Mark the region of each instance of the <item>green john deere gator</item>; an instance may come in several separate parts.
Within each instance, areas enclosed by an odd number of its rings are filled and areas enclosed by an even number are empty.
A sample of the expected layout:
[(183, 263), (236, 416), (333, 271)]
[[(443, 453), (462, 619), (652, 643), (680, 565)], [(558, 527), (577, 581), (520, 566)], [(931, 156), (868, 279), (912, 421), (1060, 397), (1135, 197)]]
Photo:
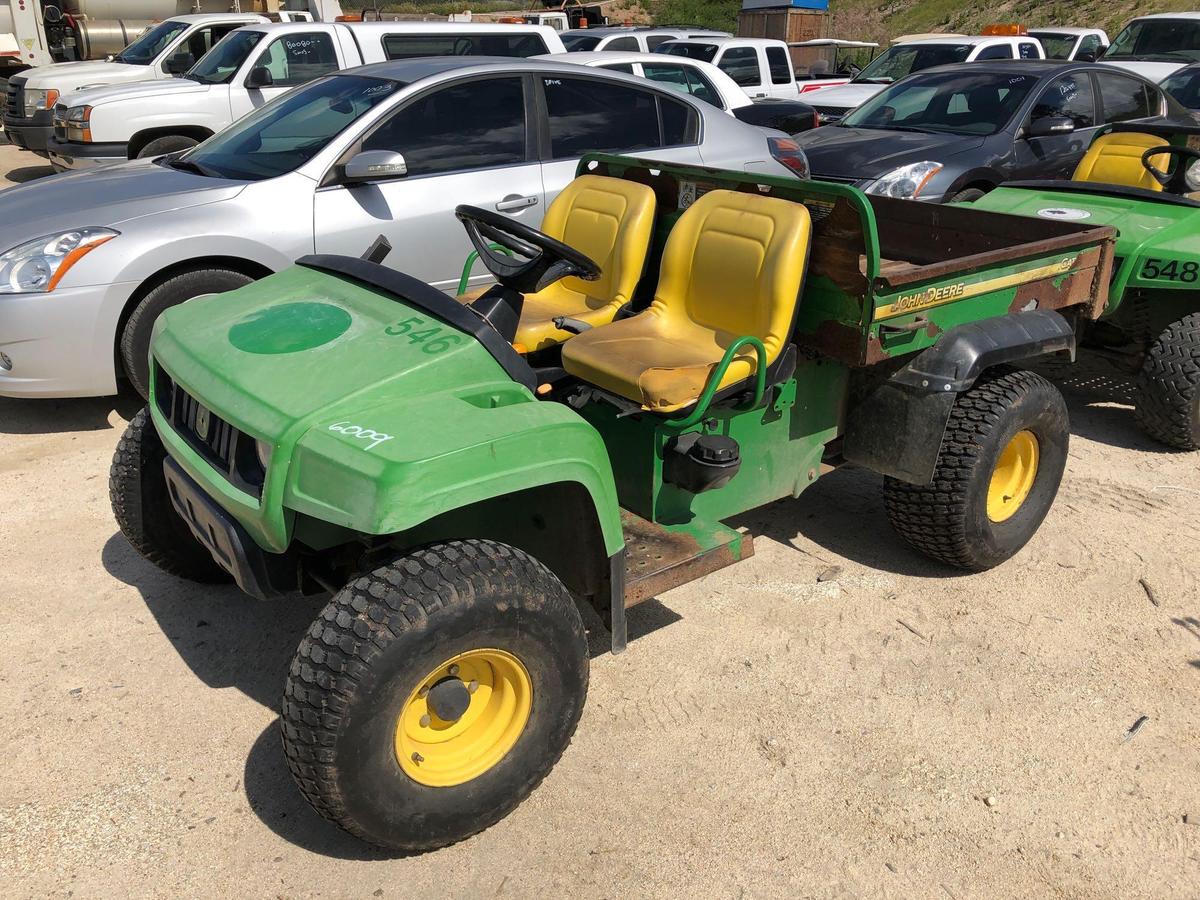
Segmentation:
[(1079, 348), (1083, 354), (1110, 364), (1116, 372), (1134, 378), (1136, 415), (1145, 432), (1162, 443), (1186, 451), (1200, 448), (1200, 192), (1200, 126), (1169, 122), (1116, 124), (1098, 132), (1071, 181), (1008, 183), (973, 204), (978, 208), (1046, 219), (1113, 226), (1117, 232), (1114, 269), (1103, 313), (1097, 320), (1083, 323)]
[(368, 842), (408, 850), (442, 847), (497, 822), (534, 789), (568, 745), (586, 697), (589, 656), (579, 604), (594, 607), (622, 650), (627, 607), (752, 555), (752, 537), (723, 523), (733, 515), (800, 492), (834, 467), (850, 461), (883, 473), (887, 513), (902, 539), (945, 564), (977, 570), (1000, 564), (1030, 540), (1053, 502), (1068, 454), (1068, 414), (1056, 387), (1013, 363), (1074, 350), (1077, 323), (1099, 313), (1112, 262), (1112, 229), (871, 197), (849, 187), (595, 155), (547, 211), (542, 232), (491, 211), (465, 206), (456, 211), (496, 284), (477, 296), (454, 298), (368, 259), (315, 255), (255, 284), (170, 309), (155, 327), (150, 405), (132, 421), (114, 459), (110, 485), (116, 518), (131, 544), (163, 570), (200, 581), (230, 580), (254, 597), (329, 592), (332, 598), (303, 640), (287, 677), (281, 717), (285, 755), (302, 793), (321, 814)]

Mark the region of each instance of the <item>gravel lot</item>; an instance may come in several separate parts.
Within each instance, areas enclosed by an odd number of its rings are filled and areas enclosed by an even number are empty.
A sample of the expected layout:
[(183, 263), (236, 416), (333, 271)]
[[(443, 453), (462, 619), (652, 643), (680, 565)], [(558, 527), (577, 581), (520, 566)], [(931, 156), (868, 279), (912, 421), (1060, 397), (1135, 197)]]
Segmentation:
[[(1166, 452), (1139, 434), (1128, 406), (1076, 391), (1069, 396), (1074, 440), (1060, 499), (1034, 542), (1005, 566), (977, 577), (951, 574), (900, 546), (885, 522), (878, 477), (862, 470), (839, 470), (796, 499), (742, 517), (758, 537), (755, 558), (636, 609), (628, 653), (612, 658), (595, 638), (590, 699), (574, 742), (540, 790), (500, 825), (447, 851), (394, 859), (357, 843), (311, 813), (295, 789), (281, 757), (276, 715), (287, 663), (320, 601), (256, 603), (231, 590), (174, 581), (141, 560), (117, 532), (107, 499), (108, 460), (138, 398), (26, 402), (0, 399), (0, 507), (4, 514), (1, 683), (0, 893), (7, 896), (646, 896), (1195, 897), (1200, 883), (1200, 455)], [(17, 182), (48, 173), (31, 155), (0, 146), (0, 169)]]

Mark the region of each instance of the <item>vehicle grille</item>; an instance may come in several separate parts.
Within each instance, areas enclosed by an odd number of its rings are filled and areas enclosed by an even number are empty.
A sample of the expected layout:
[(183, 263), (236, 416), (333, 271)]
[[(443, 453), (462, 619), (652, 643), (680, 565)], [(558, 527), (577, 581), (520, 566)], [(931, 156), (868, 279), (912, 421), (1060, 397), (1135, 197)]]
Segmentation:
[(237, 488), (260, 499), (265, 473), (257, 457), (254, 439), (206, 408), (156, 364), (154, 373), (156, 398), (159, 410), (175, 430), (193, 449)]
[(852, 185), (857, 183), (863, 179), (851, 176), (838, 176), (812, 172), (811, 179), (835, 183)]
[(12, 118), (20, 119), (24, 119), (24, 102), (23, 95), (24, 91), (23, 82), (17, 83), (10, 79), (7, 88), (6, 97), (5, 114)]
[(60, 103), (55, 105), (53, 115), (53, 132), (56, 139), (61, 142), (65, 142), (67, 139), (66, 120), (68, 109), (66, 105)]

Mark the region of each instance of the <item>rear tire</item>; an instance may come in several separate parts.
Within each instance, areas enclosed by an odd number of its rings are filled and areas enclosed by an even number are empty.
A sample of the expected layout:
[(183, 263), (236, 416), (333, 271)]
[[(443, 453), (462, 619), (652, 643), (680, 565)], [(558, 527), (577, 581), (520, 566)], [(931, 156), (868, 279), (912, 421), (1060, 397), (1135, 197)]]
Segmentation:
[(885, 479), (885, 504), (891, 525), (906, 542), (927, 555), (954, 566), (977, 571), (996, 566), (1018, 552), (1035, 533), (1051, 507), (1065, 467), (1069, 440), (1068, 414), (1062, 395), (1049, 381), (1029, 371), (990, 370), (956, 398), (931, 484), (917, 486), (889, 477)]
[(168, 308), (202, 295), (225, 292), (246, 285), (254, 279), (242, 273), (225, 269), (200, 269), (176, 274), (154, 288), (139, 302), (126, 322), (120, 338), (119, 349), (126, 376), (143, 398), (149, 398), (149, 347), (154, 324), (158, 316)]
[(149, 414), (149, 409), (144, 407), (131, 420), (115, 451), (110, 471), (109, 487), (112, 510), (122, 533), (140, 555), (168, 574), (203, 583), (231, 582), (231, 576), (216, 563), (207, 549), (197, 541), (184, 521), (175, 510), (168, 495), (163, 466), (166, 454)]
[[(299, 646), (286, 683), (280, 724), (287, 763), (304, 797), (323, 816), (364, 841), (403, 851), (429, 850), (462, 840), (502, 819), (536, 788), (569, 744), (585, 703), (590, 660), (580, 613), (562, 583), (538, 560), (510, 546), (485, 540), (455, 540), (416, 550), (351, 582), (333, 597)], [(444, 687), (458, 694), (463, 705), (445, 720), (435, 711), (435, 690)], [(513, 720), (490, 718), (506, 696), (512, 700)]]
[(185, 150), (195, 146), (200, 142), (196, 139), (180, 135), (170, 135), (150, 140), (138, 153), (136, 158), (141, 159), (159, 156), (169, 153)]
[(1140, 425), (1149, 436), (1171, 447), (1182, 450), (1200, 450), (1200, 313), (1192, 313), (1167, 327), (1151, 345), (1139, 375), (1137, 387), (1137, 417)]

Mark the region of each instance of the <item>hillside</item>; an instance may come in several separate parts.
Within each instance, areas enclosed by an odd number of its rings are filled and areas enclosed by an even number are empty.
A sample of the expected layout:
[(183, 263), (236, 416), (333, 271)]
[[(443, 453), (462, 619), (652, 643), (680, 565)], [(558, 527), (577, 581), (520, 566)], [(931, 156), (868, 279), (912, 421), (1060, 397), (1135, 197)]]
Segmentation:
[[(990, 3), (968, 2), (961, 0), (908, 0), (881, 4), (875, 0), (830, 0), (833, 20), (830, 36), (851, 39), (873, 39), (882, 43), (899, 34), (923, 32), (945, 32), (976, 33), (987, 24), (997, 22), (1019, 22), (1031, 26), (1062, 26), (1103, 27), (1112, 38), (1130, 18), (1147, 13), (1200, 9), (1200, 0), (1136, 0), (1126, 3), (1112, 3), (1099, 0), (999, 0)], [(684, 22), (734, 29), (741, 0), (661, 0), (651, 5), (661, 22)]]

